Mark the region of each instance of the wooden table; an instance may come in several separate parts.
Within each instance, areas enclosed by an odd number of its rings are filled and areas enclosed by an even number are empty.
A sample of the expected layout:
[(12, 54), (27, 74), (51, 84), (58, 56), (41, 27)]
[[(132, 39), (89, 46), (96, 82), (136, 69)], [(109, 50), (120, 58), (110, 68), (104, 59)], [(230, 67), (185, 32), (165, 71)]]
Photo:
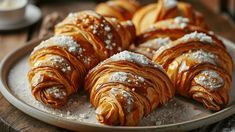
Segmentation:
[[(49, 125), (45, 123), (31, 117), (25, 114), (13, 106), (0, 94), (0, 131), (32, 131), (34, 132), (41, 131), (45, 132), (50, 131), (68, 131), (63, 129)], [(16, 31), (10, 32), (0, 33), (0, 60), (8, 53), (13, 50), (17, 48), (26, 44), (26, 42), (33, 40), (38, 38), (39, 28), (40, 30), (40, 22), (28, 28)], [(214, 13), (206, 8), (195, 0), (191, 0), (196, 9), (197, 9), (203, 13), (210, 28), (216, 33), (235, 42), (235, 25), (224, 15), (218, 13)], [(51, 2), (43, 3), (39, 4), (39, 8), (40, 7), (44, 16), (52, 12), (57, 11), (63, 14), (73, 11), (78, 11), (88, 9), (94, 9), (96, 3), (91, 1), (79, 2), (81, 1), (63, 2), (53, 1)], [(215, 127), (220, 127), (222, 122), (227, 122), (228, 119), (223, 121), (218, 124), (201, 128), (193, 131), (212, 131), (219, 128)]]

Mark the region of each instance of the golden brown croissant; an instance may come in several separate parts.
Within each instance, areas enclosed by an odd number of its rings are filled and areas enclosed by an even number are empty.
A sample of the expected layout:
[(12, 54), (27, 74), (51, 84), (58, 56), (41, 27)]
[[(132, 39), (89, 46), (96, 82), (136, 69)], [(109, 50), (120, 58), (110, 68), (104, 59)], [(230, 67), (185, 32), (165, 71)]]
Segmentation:
[(168, 77), (163, 69), (159, 65), (155, 64), (145, 56), (127, 51), (124, 51), (120, 53), (115, 55), (101, 63), (89, 72), (86, 78), (85, 84), (85, 88), (90, 94), (90, 101), (92, 105), (96, 108), (97, 120), (101, 123), (109, 125), (137, 125), (140, 120), (146, 115), (148, 114), (158, 106), (165, 103), (174, 96), (175, 91), (174, 90), (172, 83)]
[(218, 43), (216, 39), (203, 33), (194, 32), (185, 36), (162, 47), (157, 51), (153, 58), (154, 61), (157, 62), (163, 66), (174, 85), (178, 94), (188, 97), (190, 97), (197, 101), (202, 103), (207, 108), (214, 111), (218, 111), (228, 103), (229, 98), (228, 94), (231, 86), (231, 78), (233, 62), (230, 56), (222, 43)]
[(96, 12), (106, 17), (112, 17), (116, 18), (121, 21), (127, 20), (131, 20), (134, 14), (139, 8), (140, 6), (138, 2), (134, 0), (111, 0), (104, 3), (101, 3), (98, 5), (97, 6), (95, 10), (96, 10)]
[(28, 79), (32, 88), (32, 92), (36, 99), (50, 106), (57, 108), (63, 106), (67, 101), (68, 96), (76, 92), (83, 82), (84, 78), (88, 71), (101, 61), (122, 50), (127, 48), (135, 35), (135, 29), (133, 25), (128, 22), (124, 22), (120, 23), (116, 20), (105, 19), (105, 18), (91, 11), (83, 11), (75, 14), (71, 14), (61, 23), (56, 26), (56, 35), (49, 39), (43, 42), (35, 48), (30, 57), (30, 63), (31, 69), (28, 74)]
[(140, 9), (134, 14), (133, 19), (132, 19), (135, 25), (137, 30), (137, 34), (144, 32), (147, 29), (153, 24), (159, 21), (167, 19), (174, 18), (178, 16), (180, 16), (188, 18), (190, 23), (194, 25), (199, 26), (203, 28), (207, 28), (206, 24), (205, 24), (203, 16), (198, 12), (194, 10), (190, 4), (183, 2), (178, 2), (175, 0), (159, 0), (158, 3), (148, 4), (150, 5), (145, 6)]
[(88, 70), (83, 65), (87, 65), (100, 62), (93, 56), (82, 56), (86, 53), (91, 51), (85, 51), (84, 47), (73, 40), (73, 38), (69, 36), (55, 36), (43, 42), (38, 46), (34, 50), (31, 54), (29, 62), (31, 69), (28, 74), (28, 79), (30, 83), (32, 92), (36, 99), (46, 104), (56, 108), (64, 105), (67, 101), (68, 96), (76, 92), (78, 87), (81, 83), (82, 76), (83, 78)]
[(157, 50), (163, 45), (168, 43), (172, 40), (175, 40), (179, 38), (184, 36), (186, 34), (196, 31), (207, 33), (208, 33), (208, 31), (198, 26), (193, 25), (189, 23), (189, 19), (187, 18), (179, 17), (175, 17), (177, 18), (173, 18), (165, 20), (160, 21), (155, 23), (148, 29), (144, 32), (139, 35), (136, 39), (135, 44), (137, 47), (132, 51), (143, 54), (152, 59), (152, 57), (156, 50)]
[(88, 42), (92, 45), (95, 50), (95, 52), (100, 59), (103, 60), (116, 53), (119, 52), (124, 49), (127, 49), (132, 41), (134, 40), (135, 36), (135, 28), (132, 22), (130, 21), (119, 22), (117, 19), (113, 18), (104, 17), (98, 14), (93, 11), (81, 11), (83, 12), (74, 13), (70, 13), (67, 18), (57, 25), (56, 24), (55, 30), (55, 34), (59, 34), (73, 36), (76, 41), (76, 38), (78, 42), (82, 39)]

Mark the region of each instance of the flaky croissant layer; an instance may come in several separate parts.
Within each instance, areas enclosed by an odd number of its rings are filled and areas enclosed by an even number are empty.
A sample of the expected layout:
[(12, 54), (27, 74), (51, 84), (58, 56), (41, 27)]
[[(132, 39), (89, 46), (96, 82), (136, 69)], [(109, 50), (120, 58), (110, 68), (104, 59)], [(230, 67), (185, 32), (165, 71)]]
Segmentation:
[(96, 109), (97, 118), (99, 122), (104, 124), (111, 125), (137, 125), (141, 119), (152, 111), (158, 106), (165, 103), (174, 96), (175, 91), (171, 82), (162, 68), (158, 65), (153, 63), (149, 59), (142, 55), (126, 51), (120, 53), (115, 55), (101, 63), (89, 72), (86, 78), (85, 84), (85, 88), (90, 94), (90, 99), (91, 103)]

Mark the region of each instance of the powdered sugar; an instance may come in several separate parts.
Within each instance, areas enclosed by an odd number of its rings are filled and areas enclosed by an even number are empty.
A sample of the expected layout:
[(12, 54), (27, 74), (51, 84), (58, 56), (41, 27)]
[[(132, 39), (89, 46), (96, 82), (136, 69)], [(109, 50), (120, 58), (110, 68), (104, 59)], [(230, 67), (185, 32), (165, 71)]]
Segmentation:
[(213, 90), (219, 88), (224, 85), (224, 81), (223, 79), (216, 71), (212, 70), (205, 70), (201, 72), (200, 72), (199, 76), (198, 76), (194, 78), (195, 82), (202, 86)]
[(129, 21), (126, 21), (129, 26), (133, 26), (133, 22), (131, 20), (127, 20)]
[(104, 29), (105, 29), (106, 33), (107, 32), (111, 31), (111, 29), (107, 24)]
[(180, 28), (184, 28), (188, 25), (189, 21), (189, 20), (190, 19), (186, 18), (180, 16), (175, 18), (174, 19), (174, 23), (178, 25)]
[[(112, 30), (114, 30), (111, 24), (107, 21), (102, 16), (98, 14), (93, 11), (82, 11), (84, 12), (74, 13), (70, 13), (67, 18), (73, 21), (74, 24), (80, 23), (82, 20), (82, 24), (78, 25), (78, 27), (81, 26), (87, 31), (92, 33), (97, 36), (100, 37), (104, 44), (104, 46), (108, 51), (110, 50), (114, 50), (112, 49), (117, 48), (117, 45), (113, 43), (115, 43), (115, 38), (114, 38)], [(105, 50), (104, 54), (108, 54), (107, 50), (106, 52)]]
[(214, 42), (211, 37), (207, 35), (204, 33), (198, 33), (196, 30), (195, 32), (188, 34), (187, 34), (181, 38), (179, 39), (182, 41), (186, 41), (194, 39), (196, 39), (202, 42), (207, 42), (205, 43), (213, 44)]
[(54, 98), (59, 99), (63, 99), (66, 95), (65, 91), (64, 90), (59, 88), (55, 86), (54, 87), (48, 88), (46, 89), (47, 93), (53, 95)]
[(201, 50), (198, 50), (194, 52), (186, 54), (187, 56), (197, 60), (198, 61), (200, 62), (198, 63), (203, 63), (205, 62), (213, 64), (217, 65), (216, 64), (216, 60), (217, 56), (212, 53), (204, 51), (205, 50), (199, 49)]
[(117, 82), (115, 81), (122, 82), (126, 82), (128, 78), (128, 73), (124, 72), (115, 72), (111, 75), (110, 80), (110, 81), (114, 81)]
[(34, 63), (34, 67), (43, 66), (52, 66), (56, 68), (60, 68), (62, 70), (60, 71), (66, 72), (70, 72), (71, 70), (71, 66), (70, 66), (68, 61), (67, 61), (63, 58), (57, 55), (47, 55), (44, 60), (38, 60)]
[(110, 78), (110, 81), (121, 82), (135, 82), (139, 83), (138, 82), (142, 83), (144, 82), (144, 78), (140, 76), (136, 75), (131, 74), (133, 73), (121, 72), (116, 72), (112, 73), (112, 74)]
[(100, 26), (104, 29), (105, 41), (104, 39), (105, 47), (105, 48), (109, 50), (113, 50), (113, 48), (117, 46), (115, 42), (113, 40), (113, 35), (111, 31), (112, 30), (107, 21), (105, 20), (103, 20), (101, 25), (102, 25), (104, 26)]
[(140, 44), (146, 47), (150, 47), (156, 49), (160, 48), (162, 45), (165, 45), (171, 42), (170, 38), (168, 37), (164, 37), (166, 38), (157, 38), (149, 40), (147, 42)]
[[(193, 52), (189, 51), (191, 52), (184, 54), (188, 57), (198, 62), (199, 63), (210, 63), (216, 65), (216, 62), (217, 56), (209, 52), (204, 51), (204, 50), (201, 49)], [(179, 69), (178, 73), (179, 72), (181, 72), (188, 69), (190, 67), (188, 66), (187, 65), (185, 61), (183, 61), (180, 66)]]
[[(61, 35), (56, 35), (51, 38), (47, 40), (42, 42), (42, 43), (33, 49), (35, 50), (31, 53), (33, 54), (38, 50), (44, 48), (46, 48), (56, 46), (62, 47), (66, 49), (67, 49), (67, 51), (75, 55), (77, 55), (77, 58), (83, 61), (84, 63), (89, 64), (91, 60), (90, 59), (90, 58), (83, 55), (85, 51), (85, 49), (81, 47), (82, 46), (78, 43), (74, 41), (73, 37), (69, 36)], [(72, 68), (70, 67), (65, 67), (67, 68), (62, 68), (62, 71), (65, 72), (70, 69)], [(35, 62), (38, 63), (40, 62)]]
[(124, 51), (122, 52), (112, 56), (111, 59), (114, 61), (124, 60), (137, 63), (143, 65), (148, 65), (150, 62), (151, 61), (144, 56), (139, 54), (138, 54), (127, 51)]
[(34, 48), (34, 51), (36, 51), (42, 48), (45, 48), (53, 46), (60, 46), (66, 48), (69, 52), (74, 53), (81, 54), (83, 50), (80, 45), (79, 43), (78, 45), (78, 43), (74, 41), (73, 37), (69, 36), (60, 35), (56, 35), (51, 38), (47, 40), (42, 42), (41, 44)]
[(127, 51), (122, 51), (124, 52), (121, 52), (110, 57), (110, 59), (112, 59), (114, 61), (125, 60), (127, 61), (136, 63), (142, 65), (154, 65), (152, 66), (157, 67), (163, 70), (163, 68), (161, 66), (154, 63), (146, 57), (143, 55)]
[(180, 66), (178, 71), (179, 73), (183, 71), (188, 70), (189, 66), (188, 67), (185, 61), (183, 61)]
[(75, 21), (79, 20), (77, 18), (78, 14), (76, 13), (69, 13), (67, 18), (71, 20)]
[(154, 39), (155, 43), (157, 44), (164, 45), (170, 43), (171, 41), (169, 37), (164, 37), (166, 38), (158, 38)]
[[(158, 126), (166, 124), (171, 124), (185, 121), (190, 120), (196, 116), (200, 116), (201, 112), (199, 109), (194, 109), (197, 107), (195, 106), (184, 100), (184, 101), (178, 98), (174, 98), (171, 100), (163, 106), (155, 109), (155, 110), (148, 115), (142, 119), (139, 125), (145, 125), (143, 126), (150, 125), (150, 124), (154, 126), (154, 125)], [(207, 114), (205, 113), (204, 113), (205, 115)]]
[(164, 8), (169, 9), (176, 7), (177, 3), (177, 1), (175, 0), (163, 0), (164, 4), (163, 3), (164, 7)]
[(112, 88), (110, 91), (112, 95), (116, 96), (114, 97), (121, 96), (122, 100), (124, 97), (126, 101), (124, 108), (126, 109), (126, 111), (130, 113), (132, 111), (134, 103), (134, 100), (131, 94), (128, 92), (122, 89), (116, 88)]

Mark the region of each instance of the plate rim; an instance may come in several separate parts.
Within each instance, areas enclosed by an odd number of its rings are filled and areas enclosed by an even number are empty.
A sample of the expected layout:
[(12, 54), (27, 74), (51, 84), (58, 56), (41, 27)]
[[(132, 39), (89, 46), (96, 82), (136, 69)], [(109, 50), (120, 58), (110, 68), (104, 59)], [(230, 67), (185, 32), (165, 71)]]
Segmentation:
[[(203, 117), (177, 123), (163, 125), (155, 126), (110, 126), (91, 123), (84, 122), (80, 121), (71, 120), (61, 117), (54, 115), (48, 113), (38, 109), (26, 103), (20, 99), (15, 96), (11, 91), (10, 93), (10, 88), (8, 85), (8, 80), (6, 75), (8, 75), (12, 65), (20, 58), (21, 58), (28, 53), (28, 50), (32, 50), (35, 45), (36, 47), (36, 44), (41, 43), (39, 42), (46, 39), (44, 38), (40, 39), (37, 39), (29, 42), (25, 45), (12, 51), (3, 58), (0, 65), (0, 90), (5, 99), (8, 101), (18, 109), (28, 115), (49, 124), (60, 127), (65, 128), (72, 130), (85, 129), (83, 130), (89, 129), (93, 129), (93, 130), (98, 128), (104, 130), (102, 129), (115, 130), (124, 130), (131, 131), (151, 129), (160, 131), (164, 130), (189, 130), (200, 127), (201, 126), (208, 125), (216, 122), (222, 120), (235, 113), (235, 102), (231, 104), (227, 107), (219, 111)], [(227, 47), (231, 47), (235, 50), (235, 43), (223, 37), (219, 36), (225, 44)], [(21, 54), (21, 55), (12, 60), (9, 60), (16, 54)], [(77, 125), (72, 128), (67, 126), (68, 123), (72, 125)], [(10, 67), (6, 68), (7, 65), (11, 65)], [(50, 122), (50, 120), (53, 120), (54, 122)], [(86, 126), (91, 128), (83, 128), (86, 127)], [(43, 117), (44, 119), (41, 118)]]
[[(34, 24), (38, 22), (42, 17), (42, 13), (40, 9), (36, 6), (32, 4), (28, 4), (26, 7), (25, 17), (24, 20), (21, 21), (21, 22), (13, 24), (7, 25), (0, 25), (0, 30), (1, 32), (8, 31), (16, 30), (20, 29), (25, 28)], [(36, 16), (33, 20), (29, 21), (27, 21), (31, 18), (28, 18), (32, 15), (32, 11), (37, 14), (37, 18)], [(22, 23), (23, 22), (25, 23)]]

